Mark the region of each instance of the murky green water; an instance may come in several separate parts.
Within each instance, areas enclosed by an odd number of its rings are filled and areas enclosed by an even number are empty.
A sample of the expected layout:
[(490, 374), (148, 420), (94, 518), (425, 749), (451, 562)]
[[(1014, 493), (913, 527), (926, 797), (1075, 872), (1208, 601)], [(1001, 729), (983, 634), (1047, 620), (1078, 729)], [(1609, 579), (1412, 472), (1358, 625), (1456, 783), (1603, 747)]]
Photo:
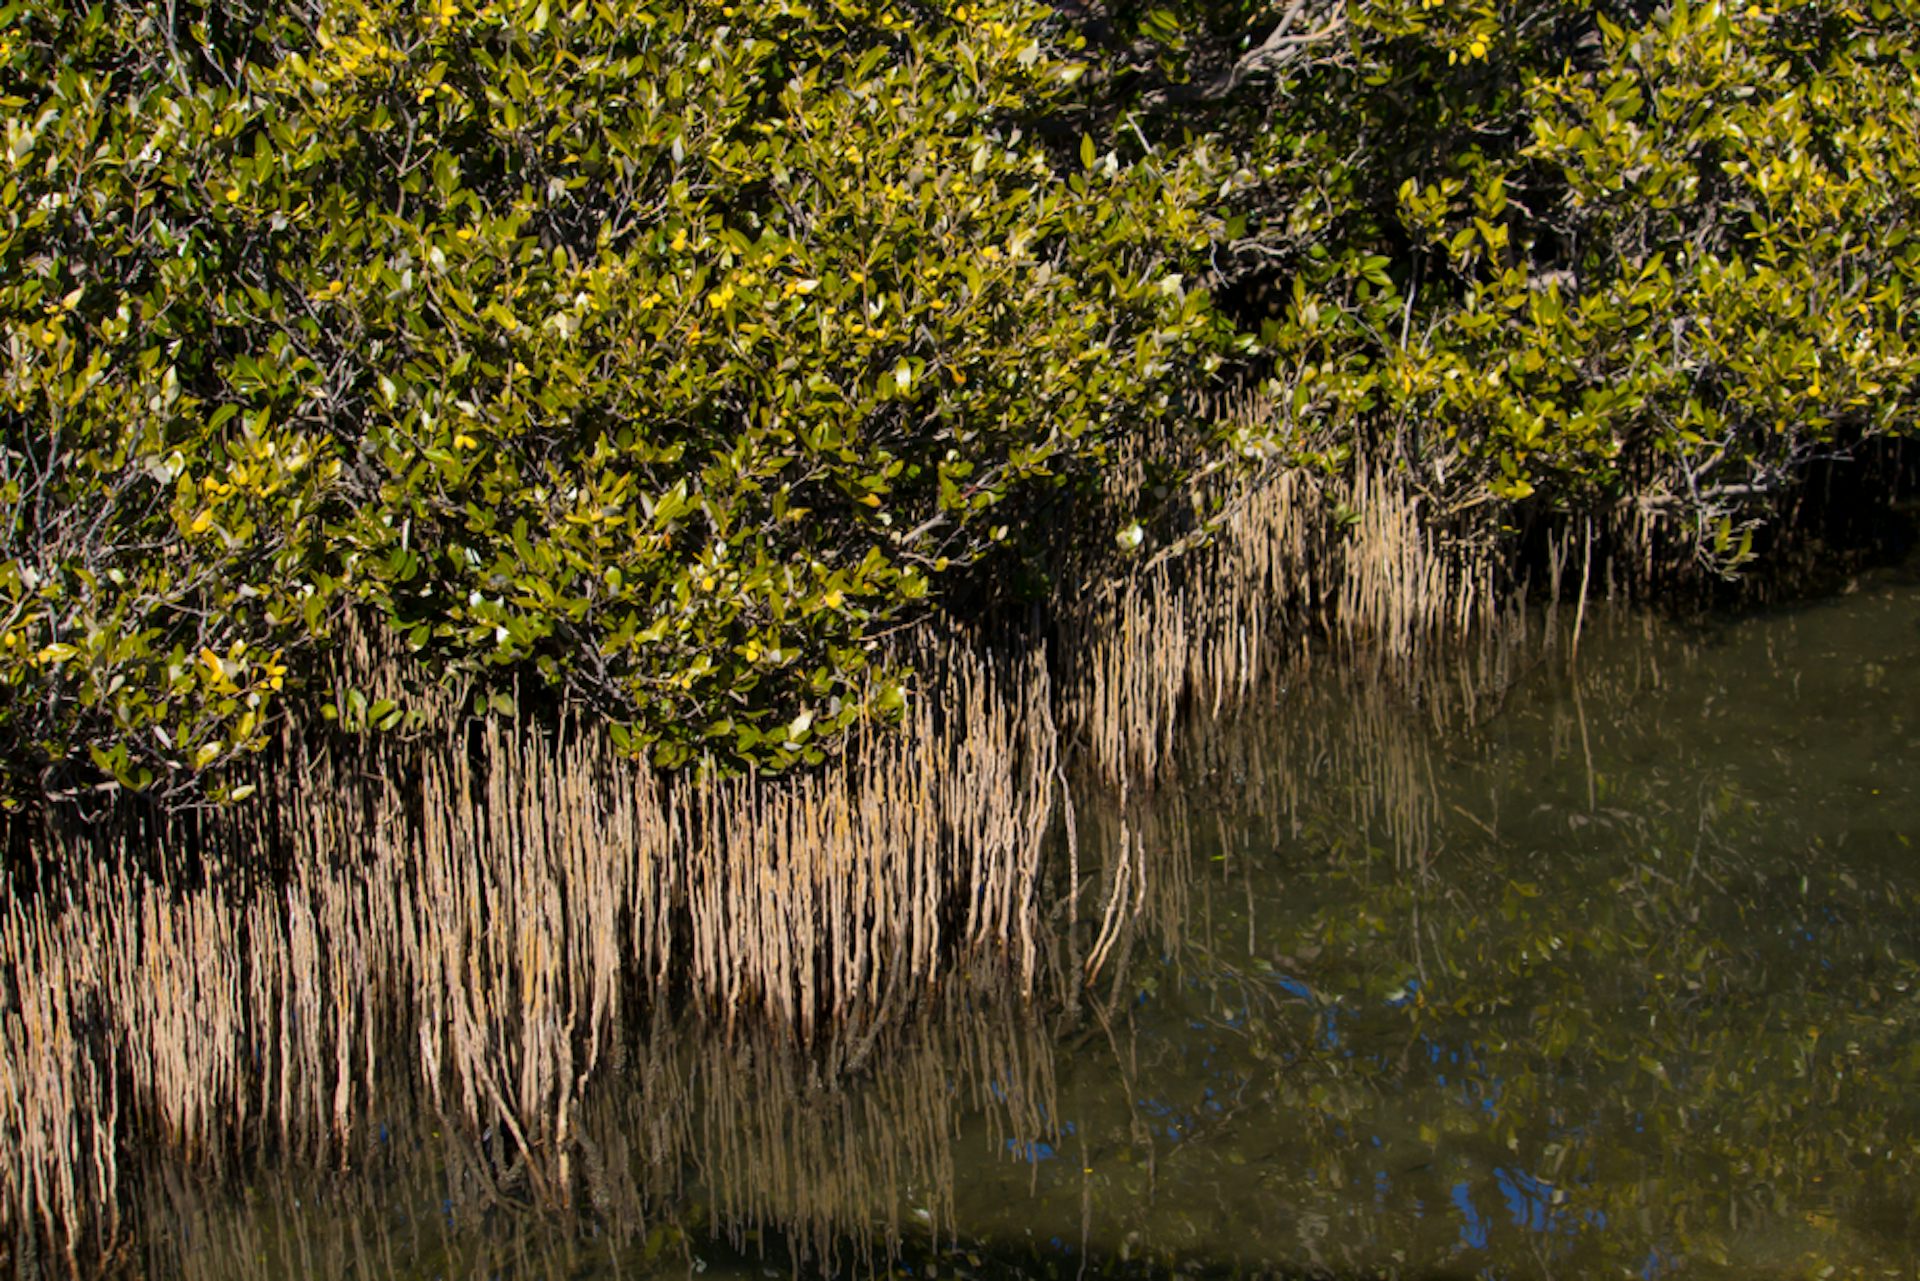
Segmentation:
[[(1410, 712), (1351, 704), (1298, 695), (1322, 720), (1318, 733), (1275, 730), (1195, 783), (1208, 870), (1189, 894), (1188, 935), (1159, 968), (1145, 968), (1113, 1044), (1098, 1036), (1063, 1066), (1059, 1108), (1072, 1131), (1038, 1156), (1030, 1180), (1008, 1170), (969, 1179), (959, 1218), (984, 1237), (1152, 1259), (1172, 1271), (1203, 1264), (1407, 1275), (1821, 1275), (1912, 1275), (1920, 1258), (1920, 862), (1920, 592), (1886, 582), (1840, 600), (1692, 634), (1632, 625), (1585, 638), (1575, 676), (1562, 649), (1479, 707), (1479, 723), (1437, 733)], [(1279, 813), (1245, 762), (1265, 750), (1307, 765), (1314, 790)]]
[[(358, 1173), (264, 1175), (240, 1203), (154, 1177), (148, 1188), (151, 1267), (198, 1276), (609, 1276), (780, 1273), (879, 1269), (929, 1276), (1251, 1274), (1436, 1277), (1920, 1275), (1920, 583), (1886, 573), (1831, 601), (1706, 627), (1589, 616), (1574, 659), (1565, 622), (1450, 664), (1410, 690), (1355, 678), (1299, 680), (1229, 726), (1198, 727), (1186, 747), (1187, 779), (1124, 816), (1151, 881), (1130, 891), (1143, 911), (1070, 1013), (956, 995), (945, 1013), (875, 1049), (852, 1081), (796, 1080), (781, 1054), (676, 1044), (670, 1029), (611, 1081), (583, 1125), (592, 1149), (578, 1218), (519, 1208), (527, 1192), (491, 1148), (400, 1128), (374, 1136)], [(1092, 951), (1104, 886), (1088, 886), (1077, 949), (1055, 957), (1068, 973)], [(1114, 839), (1119, 809), (1083, 802), (1083, 846)]]

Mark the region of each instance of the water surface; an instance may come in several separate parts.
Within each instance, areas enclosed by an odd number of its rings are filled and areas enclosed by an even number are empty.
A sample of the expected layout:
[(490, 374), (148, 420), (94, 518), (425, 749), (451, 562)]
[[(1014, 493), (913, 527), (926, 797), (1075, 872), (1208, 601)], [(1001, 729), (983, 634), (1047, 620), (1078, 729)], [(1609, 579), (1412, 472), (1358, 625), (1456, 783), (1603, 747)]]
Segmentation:
[(700, 1044), (682, 1028), (652, 1029), (587, 1110), (578, 1215), (542, 1210), (497, 1144), (460, 1142), (417, 1117), (379, 1129), (350, 1171), (264, 1173), (238, 1198), (159, 1172), (147, 1178), (148, 1268), (193, 1276), (589, 1277), (893, 1271), (904, 1275), (1907, 1276), (1920, 1272), (1920, 863), (1920, 584), (1891, 571), (1796, 609), (1689, 626), (1595, 610), (1575, 646), (1565, 616), (1393, 683), (1318, 664), (1227, 722), (1193, 727), (1178, 782), (1128, 806), (1091, 794), (1078, 805), (1088, 882), (1075, 933), (1052, 949), (1057, 996), (1096, 948), (1107, 883), (1091, 873), (1122, 829), (1147, 876), (1126, 898), (1137, 909), (1074, 1009), (953, 991), (916, 1025), (863, 1050), (852, 1074), (809, 1068), (785, 1050)]

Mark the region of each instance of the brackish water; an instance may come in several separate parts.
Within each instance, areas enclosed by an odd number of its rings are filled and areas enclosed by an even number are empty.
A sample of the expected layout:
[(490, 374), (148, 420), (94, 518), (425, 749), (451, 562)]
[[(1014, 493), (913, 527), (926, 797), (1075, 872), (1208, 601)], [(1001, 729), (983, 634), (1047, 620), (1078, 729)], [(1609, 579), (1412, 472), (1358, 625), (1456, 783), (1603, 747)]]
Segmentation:
[[(1125, 814), (1150, 875), (1136, 923), (1073, 1011), (964, 994), (874, 1051), (851, 1076), (806, 1078), (780, 1053), (684, 1044), (664, 1028), (611, 1079), (581, 1125), (592, 1149), (578, 1216), (533, 1209), (497, 1150), (442, 1137), (426, 1123), (377, 1129), (353, 1171), (267, 1171), (238, 1197), (160, 1173), (147, 1180), (145, 1270), (199, 1276), (598, 1277), (888, 1271), (916, 1276), (1267, 1275), (1446, 1277), (1920, 1276), (1920, 581), (1891, 570), (1862, 578), (1845, 594), (1776, 613), (1687, 625), (1597, 611), (1585, 619), (1576, 657), (1566, 615), (1442, 665), (1411, 684), (1328, 674), (1292, 681), (1228, 723), (1196, 726), (1183, 748), (1184, 777)], [(1083, 799), (1083, 847), (1111, 839), (1120, 811)], [(1096, 883), (1082, 902), (1081, 956), (1104, 891)]]

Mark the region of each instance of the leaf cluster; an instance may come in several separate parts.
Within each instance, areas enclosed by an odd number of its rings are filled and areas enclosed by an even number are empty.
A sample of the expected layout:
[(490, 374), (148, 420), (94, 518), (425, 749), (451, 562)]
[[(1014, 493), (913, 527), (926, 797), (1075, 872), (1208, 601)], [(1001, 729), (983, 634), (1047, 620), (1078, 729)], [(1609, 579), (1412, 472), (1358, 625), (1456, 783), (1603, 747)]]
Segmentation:
[(1318, 433), (1331, 459), (1371, 454), (1429, 493), (1436, 513), (1469, 511), (1489, 530), (1522, 522), (1530, 511), (1636, 504), (1663, 517), (1710, 570), (1731, 571), (1749, 557), (1752, 532), (1813, 460), (1911, 429), (1920, 369), (1909, 295), (1920, 282), (1920, 250), (1912, 238), (1920, 171), (1920, 49), (1910, 2), (1509, 3), (1504, 0), (1347, 0), (1258, 6), (1207, 4), (1134, 16), (1129, 56), (1138, 76), (1143, 42), (1171, 68), (1134, 100), (1160, 134), (1200, 124), (1222, 137), (1239, 168), (1226, 182), (1234, 222), (1222, 274), (1273, 352), (1275, 387), (1295, 424)]
[[(349, 610), (369, 611), (435, 670), (495, 691), (525, 677), (613, 719), (624, 742), (666, 765), (700, 755), (776, 768), (811, 759), (854, 721), (899, 711), (904, 673), (874, 669), (876, 637), (923, 614), (937, 587), (1032, 533), (1020, 513), (1096, 473), (1114, 441), (1167, 413), (1220, 337), (1205, 296), (1183, 285), (1214, 238), (1206, 157), (1127, 166), (1047, 124), (1081, 73), (1072, 33), (1025, 0), (951, 9), (844, 0), (742, 6), (625, 0), (315, 0), (307, 5), (9, 6), (0, 10), (0, 320), (10, 355), (0, 392), (0, 681), (9, 772), (56, 787), (87, 761), (122, 785), (198, 787), (197, 774), (253, 750)], [(335, 691), (309, 689), (331, 708), (363, 708)]]

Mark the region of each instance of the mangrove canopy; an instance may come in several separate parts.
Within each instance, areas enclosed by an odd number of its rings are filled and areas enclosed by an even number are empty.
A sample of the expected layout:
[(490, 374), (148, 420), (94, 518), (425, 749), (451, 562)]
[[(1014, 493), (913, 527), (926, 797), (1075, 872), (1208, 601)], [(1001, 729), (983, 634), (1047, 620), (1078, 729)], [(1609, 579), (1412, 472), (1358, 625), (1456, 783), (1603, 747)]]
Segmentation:
[[(289, 716), (381, 732), (411, 723), (405, 700), (371, 697), (326, 657), (350, 618), (501, 715), (530, 692), (611, 720), (624, 747), (658, 761), (784, 767), (819, 759), (851, 725), (896, 714), (906, 694), (880, 643), (935, 608), (1075, 590), (1060, 544), (1121, 564), (1195, 528), (1198, 472), (1374, 465), (1420, 496), (1448, 537), (1498, 542), (1541, 516), (1637, 512), (1711, 571), (1734, 570), (1809, 462), (1911, 430), (1919, 363), (1907, 293), (1920, 288), (1920, 58), (1913, 1), (1684, 4), (1383, 0), (1081, 4), (599, 0), (188, 0), (156, 7), (103, 1), (0, 6), (0, 753), (10, 805), (98, 785), (213, 798)], [(1145, 440), (1169, 456), (1115, 502), (1106, 474)], [(1205, 407), (1249, 390), (1263, 398), (1259, 425), (1217, 422)]]

